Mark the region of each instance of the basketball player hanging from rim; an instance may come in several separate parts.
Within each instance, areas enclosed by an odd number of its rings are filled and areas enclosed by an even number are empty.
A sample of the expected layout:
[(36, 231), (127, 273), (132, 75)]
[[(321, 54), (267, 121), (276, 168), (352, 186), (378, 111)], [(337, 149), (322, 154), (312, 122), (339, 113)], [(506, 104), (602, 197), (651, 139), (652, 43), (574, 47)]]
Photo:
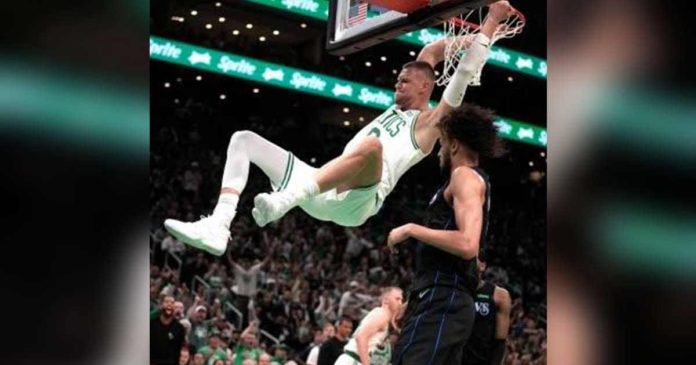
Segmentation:
[(253, 218), (260, 227), (280, 218), (293, 208), (299, 206), (312, 217), (344, 226), (360, 226), (370, 217), (376, 214), (387, 196), (391, 192), (402, 175), (431, 152), (440, 135), (437, 125), (442, 117), (461, 104), (467, 86), (486, 61), (491, 40), (499, 25), (512, 14), (512, 8), (506, 0), (492, 4), (479, 32), (473, 39), (467, 53), (457, 67), (457, 71), (448, 84), (438, 105), (431, 109), (428, 105), (435, 83), (434, 66), (445, 58), (441, 40), (425, 46), (416, 60), (405, 64), (402, 68), (395, 86), (395, 104), (360, 130), (346, 146), (341, 155), (317, 169), (308, 165), (290, 153), (250, 131), (240, 131), (233, 134), (229, 143), (219, 199), (212, 215), (190, 223), (167, 218), (164, 222), (166, 229), (180, 241), (219, 256), (225, 252), (230, 233), (229, 226), (235, 216), (239, 196), (245, 188), (250, 163), (257, 165), (268, 177), (275, 192), (258, 194), (254, 199)]

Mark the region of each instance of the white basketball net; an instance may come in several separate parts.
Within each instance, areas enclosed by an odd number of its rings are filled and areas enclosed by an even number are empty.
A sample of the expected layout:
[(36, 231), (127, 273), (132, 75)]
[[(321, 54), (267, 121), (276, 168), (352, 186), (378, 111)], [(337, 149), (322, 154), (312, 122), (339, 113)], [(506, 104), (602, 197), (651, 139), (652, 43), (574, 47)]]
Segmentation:
[[(460, 61), (466, 53), (474, 36), (480, 31), (480, 26), (486, 19), (483, 15), (483, 7), (452, 18), (444, 23), (444, 31), (447, 42), (445, 52), (445, 56), (443, 74), (435, 81), (439, 87), (447, 84), (454, 73)], [(516, 11), (505, 21), (499, 24), (491, 40), (491, 45), (500, 39), (513, 37), (521, 32), (525, 24), (525, 18), (520, 12)], [(484, 60), (480, 65), (472, 80), (469, 85), (476, 86), (480, 85), (480, 79), (481, 73), (486, 61)]]

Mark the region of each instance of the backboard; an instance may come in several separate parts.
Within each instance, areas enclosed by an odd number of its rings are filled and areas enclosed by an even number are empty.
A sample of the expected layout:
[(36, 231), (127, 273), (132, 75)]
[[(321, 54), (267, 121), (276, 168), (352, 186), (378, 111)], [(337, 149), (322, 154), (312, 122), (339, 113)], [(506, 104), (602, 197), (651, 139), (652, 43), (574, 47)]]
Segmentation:
[(453, 16), (487, 5), (496, 0), (330, 0), (326, 50), (333, 55), (347, 55), (413, 31), (423, 28), (440, 24)]

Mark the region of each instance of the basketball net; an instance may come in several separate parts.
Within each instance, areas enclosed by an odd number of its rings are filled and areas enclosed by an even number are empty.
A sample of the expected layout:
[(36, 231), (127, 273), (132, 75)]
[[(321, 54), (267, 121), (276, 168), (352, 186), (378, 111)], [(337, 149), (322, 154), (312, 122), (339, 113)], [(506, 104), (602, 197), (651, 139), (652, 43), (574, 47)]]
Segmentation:
[[(437, 86), (442, 86), (447, 84), (456, 70), (459, 63), (466, 53), (475, 35), (479, 33), (481, 24), (486, 20), (487, 16), (483, 17), (483, 8), (478, 8), (450, 19), (444, 23), (444, 31), (447, 42), (445, 50), (445, 56), (443, 73), (436, 81)], [(500, 39), (513, 37), (521, 32), (526, 22), (524, 15), (515, 9), (513, 13), (503, 22), (499, 24), (491, 39), (491, 46)], [(481, 72), (487, 60), (483, 60), (477, 70), (469, 85), (478, 86), (481, 84), (480, 80)]]

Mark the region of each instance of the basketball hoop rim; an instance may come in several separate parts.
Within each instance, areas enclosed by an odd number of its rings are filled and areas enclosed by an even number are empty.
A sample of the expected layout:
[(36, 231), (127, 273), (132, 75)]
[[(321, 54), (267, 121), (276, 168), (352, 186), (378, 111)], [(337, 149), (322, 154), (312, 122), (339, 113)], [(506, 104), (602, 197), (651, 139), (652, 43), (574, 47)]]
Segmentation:
[[(468, 27), (474, 29), (480, 28), (480, 24), (471, 23), (463, 20), (460, 17), (456, 16), (449, 19), (455, 26), (460, 27)], [(526, 18), (523, 13), (516, 8), (512, 7), (513, 13), (510, 17), (516, 15), (520, 20), (524, 24), (526, 24)]]

